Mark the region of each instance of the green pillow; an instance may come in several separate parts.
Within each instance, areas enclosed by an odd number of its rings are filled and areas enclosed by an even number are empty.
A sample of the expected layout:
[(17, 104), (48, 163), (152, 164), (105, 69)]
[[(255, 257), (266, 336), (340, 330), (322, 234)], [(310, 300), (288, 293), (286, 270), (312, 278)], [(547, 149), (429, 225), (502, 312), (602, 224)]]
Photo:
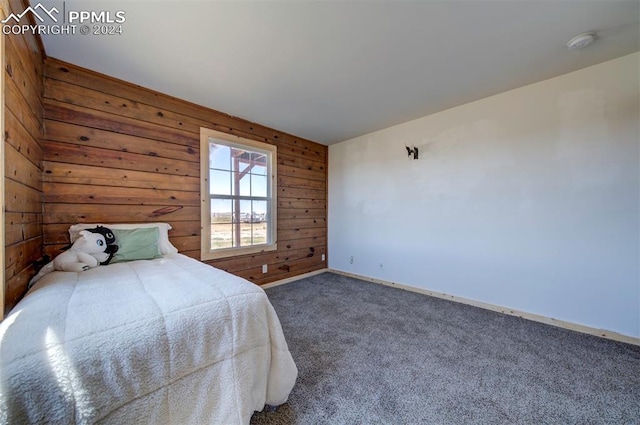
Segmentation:
[(147, 228), (125, 229), (112, 229), (116, 239), (116, 243), (119, 248), (110, 263), (112, 263), (159, 258), (161, 257), (158, 244), (159, 240), (159, 229), (156, 227), (151, 227)]

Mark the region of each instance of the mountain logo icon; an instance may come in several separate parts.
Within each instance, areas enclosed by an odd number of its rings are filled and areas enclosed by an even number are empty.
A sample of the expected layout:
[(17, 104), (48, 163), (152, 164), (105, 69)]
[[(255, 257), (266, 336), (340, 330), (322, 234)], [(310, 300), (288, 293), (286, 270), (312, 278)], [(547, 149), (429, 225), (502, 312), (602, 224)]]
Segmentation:
[[(53, 15), (59, 13), (59, 11), (56, 7), (52, 7), (50, 10), (45, 7), (39, 2), (35, 7), (28, 6), (22, 13), (16, 14), (12, 13), (8, 16), (4, 20), (0, 21), (2, 24), (6, 24), (13, 19), (15, 23), (19, 23), (22, 18), (29, 12), (40, 22), (44, 22), (44, 19), (41, 14), (44, 14), (48, 17), (55, 22), (57, 22), (57, 18)], [(41, 15), (37, 12), (40, 11)]]

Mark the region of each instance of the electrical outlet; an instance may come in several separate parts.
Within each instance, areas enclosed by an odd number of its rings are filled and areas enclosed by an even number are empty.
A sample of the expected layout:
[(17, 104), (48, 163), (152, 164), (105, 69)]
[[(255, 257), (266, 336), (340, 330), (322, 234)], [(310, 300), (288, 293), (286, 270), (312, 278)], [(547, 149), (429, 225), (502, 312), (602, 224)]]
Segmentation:
[(265, 265), (262, 265), (262, 273), (265, 274), (267, 273), (268, 269), (268, 268), (267, 264), (263, 264)]
[(351, 256), (350, 259), (350, 264), (353, 264), (354, 262), (354, 256)]
[(324, 260), (325, 262), (325, 254), (322, 254), (321, 258), (323, 262)]

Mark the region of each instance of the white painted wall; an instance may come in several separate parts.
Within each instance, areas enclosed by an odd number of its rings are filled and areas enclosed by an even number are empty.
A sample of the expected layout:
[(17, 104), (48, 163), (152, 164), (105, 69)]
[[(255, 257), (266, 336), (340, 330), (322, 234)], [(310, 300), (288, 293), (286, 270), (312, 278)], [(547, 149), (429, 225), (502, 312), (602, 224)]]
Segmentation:
[[(640, 242), (639, 67), (640, 57), (637, 53), (329, 146), (329, 268), (458, 296), (640, 338)], [(404, 145), (420, 147), (420, 160), (408, 161)]]

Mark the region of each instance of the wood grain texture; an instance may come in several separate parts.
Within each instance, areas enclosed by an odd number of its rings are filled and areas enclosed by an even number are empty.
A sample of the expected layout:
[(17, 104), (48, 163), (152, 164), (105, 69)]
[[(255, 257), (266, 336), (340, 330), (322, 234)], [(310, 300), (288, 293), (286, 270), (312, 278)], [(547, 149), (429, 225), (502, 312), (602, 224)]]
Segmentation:
[[(170, 239), (179, 251), (194, 258), (200, 259), (200, 170), (199, 143), (201, 126), (278, 146), (278, 213), (278, 251), (207, 261), (208, 263), (261, 284), (325, 268), (322, 256), (327, 250), (326, 218), (327, 162), (328, 147), (87, 70), (48, 57), (44, 64), (44, 113), (43, 164), (44, 212), (42, 221), (44, 252), (54, 256), (68, 241), (68, 226), (78, 222), (140, 222), (163, 221), (171, 223)], [(153, 212), (165, 208), (169, 211), (176, 207), (182, 207), (163, 216), (153, 216)], [(262, 264), (268, 264), (268, 273), (262, 274)]]
[[(4, 177), (3, 181), (4, 199), (4, 251), (3, 255), (4, 279), (4, 313), (10, 311), (24, 295), (29, 281), (35, 273), (34, 261), (40, 259), (43, 253), (42, 170), (43, 150), (41, 144), (43, 133), (43, 107), (42, 102), (44, 55), (40, 41), (31, 34), (27, 33), (23, 35), (4, 35), (3, 64), (3, 82), (4, 102), (3, 106), (4, 130), (3, 145)], [(2, 1), (2, 14), (14, 12), (21, 13), (28, 4), (21, 0)]]

